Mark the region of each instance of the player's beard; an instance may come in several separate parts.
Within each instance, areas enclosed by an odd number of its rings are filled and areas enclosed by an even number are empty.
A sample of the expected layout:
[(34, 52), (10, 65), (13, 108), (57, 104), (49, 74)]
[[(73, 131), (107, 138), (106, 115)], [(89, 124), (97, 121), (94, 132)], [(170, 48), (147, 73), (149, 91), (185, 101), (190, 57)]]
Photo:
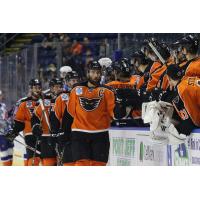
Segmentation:
[(88, 77), (88, 83), (89, 81), (92, 85), (97, 86), (99, 86), (100, 85), (101, 77), (98, 79), (91, 79), (91, 77)]
[(32, 98), (37, 99), (41, 98), (42, 94), (41, 92), (32, 92)]

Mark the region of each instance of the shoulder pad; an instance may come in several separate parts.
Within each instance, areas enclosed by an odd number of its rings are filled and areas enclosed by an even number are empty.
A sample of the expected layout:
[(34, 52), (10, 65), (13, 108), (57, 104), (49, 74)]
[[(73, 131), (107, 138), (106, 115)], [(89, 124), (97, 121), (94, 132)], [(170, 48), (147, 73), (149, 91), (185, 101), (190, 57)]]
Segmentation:
[(44, 99), (44, 106), (48, 107), (51, 106), (51, 100), (47, 99)]
[(31, 99), (31, 97), (24, 97), (20, 99), (15, 103), (18, 105), (21, 103)]
[(63, 101), (67, 101), (69, 99), (68, 94), (64, 93), (62, 95), (61, 93), (61, 98)]
[(30, 100), (26, 102), (26, 106), (29, 108), (33, 106), (32, 101), (30, 101)]
[(82, 95), (83, 93), (83, 88), (81, 86), (77, 86), (75, 89), (76, 95)]
[(77, 83), (72, 87), (74, 88), (78, 86), (87, 86), (87, 80), (86, 82), (78, 83)]

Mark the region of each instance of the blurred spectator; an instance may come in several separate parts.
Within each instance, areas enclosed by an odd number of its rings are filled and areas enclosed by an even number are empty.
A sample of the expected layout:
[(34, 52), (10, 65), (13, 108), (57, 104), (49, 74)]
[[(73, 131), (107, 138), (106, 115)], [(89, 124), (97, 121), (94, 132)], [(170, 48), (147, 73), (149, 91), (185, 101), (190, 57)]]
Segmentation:
[(74, 40), (72, 46), (71, 47), (71, 51), (73, 55), (78, 55), (82, 53), (82, 51), (83, 45), (81, 44), (76, 40)]
[(108, 56), (110, 51), (110, 47), (107, 39), (103, 39), (100, 45), (99, 50), (99, 57), (107, 57)]

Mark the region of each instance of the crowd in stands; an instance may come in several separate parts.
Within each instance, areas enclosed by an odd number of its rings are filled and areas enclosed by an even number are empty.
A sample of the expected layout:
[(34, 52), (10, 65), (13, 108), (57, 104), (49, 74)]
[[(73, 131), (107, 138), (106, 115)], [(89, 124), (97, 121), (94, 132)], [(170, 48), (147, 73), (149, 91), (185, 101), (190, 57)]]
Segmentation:
[(67, 34), (62, 33), (58, 34), (50, 33), (48, 34), (43, 34), (40, 38), (41, 44), (38, 49), (38, 63), (40, 72), (40, 76), (42, 76), (44, 80), (48, 79), (55, 76), (58, 68), (58, 59), (60, 59), (61, 66), (72, 66), (74, 70), (78, 72), (80, 76), (85, 77), (85, 66), (87, 66), (89, 62), (93, 60), (98, 57), (105, 57), (109, 52), (109, 45), (107, 39), (103, 38), (99, 40), (93, 40), (91, 41), (88, 37), (84, 37), (79, 39), (73, 39)]

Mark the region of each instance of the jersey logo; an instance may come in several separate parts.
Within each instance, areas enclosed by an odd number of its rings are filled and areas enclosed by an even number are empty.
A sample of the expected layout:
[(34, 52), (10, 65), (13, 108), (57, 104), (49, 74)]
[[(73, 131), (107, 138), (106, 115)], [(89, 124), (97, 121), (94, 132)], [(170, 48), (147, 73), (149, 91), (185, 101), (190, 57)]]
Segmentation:
[(67, 101), (69, 98), (67, 94), (62, 94), (61, 97), (63, 101)]
[(32, 101), (27, 101), (26, 105), (28, 109), (29, 108), (32, 107)]
[(200, 86), (200, 79), (198, 82), (197, 80), (197, 85)]
[(182, 120), (187, 120), (189, 117), (186, 110), (184, 109), (183, 109), (179, 111), (179, 116), (180, 116)]
[(51, 101), (47, 99), (44, 99), (44, 106), (48, 107), (51, 106)]
[(99, 97), (103, 97), (104, 93), (104, 89), (100, 89), (99, 92)]
[(83, 89), (81, 87), (77, 87), (76, 90), (76, 95), (82, 95), (83, 93)]
[(79, 97), (80, 104), (84, 110), (88, 111), (92, 111), (96, 109), (99, 105), (101, 100), (101, 98), (97, 98), (89, 99), (83, 97)]

